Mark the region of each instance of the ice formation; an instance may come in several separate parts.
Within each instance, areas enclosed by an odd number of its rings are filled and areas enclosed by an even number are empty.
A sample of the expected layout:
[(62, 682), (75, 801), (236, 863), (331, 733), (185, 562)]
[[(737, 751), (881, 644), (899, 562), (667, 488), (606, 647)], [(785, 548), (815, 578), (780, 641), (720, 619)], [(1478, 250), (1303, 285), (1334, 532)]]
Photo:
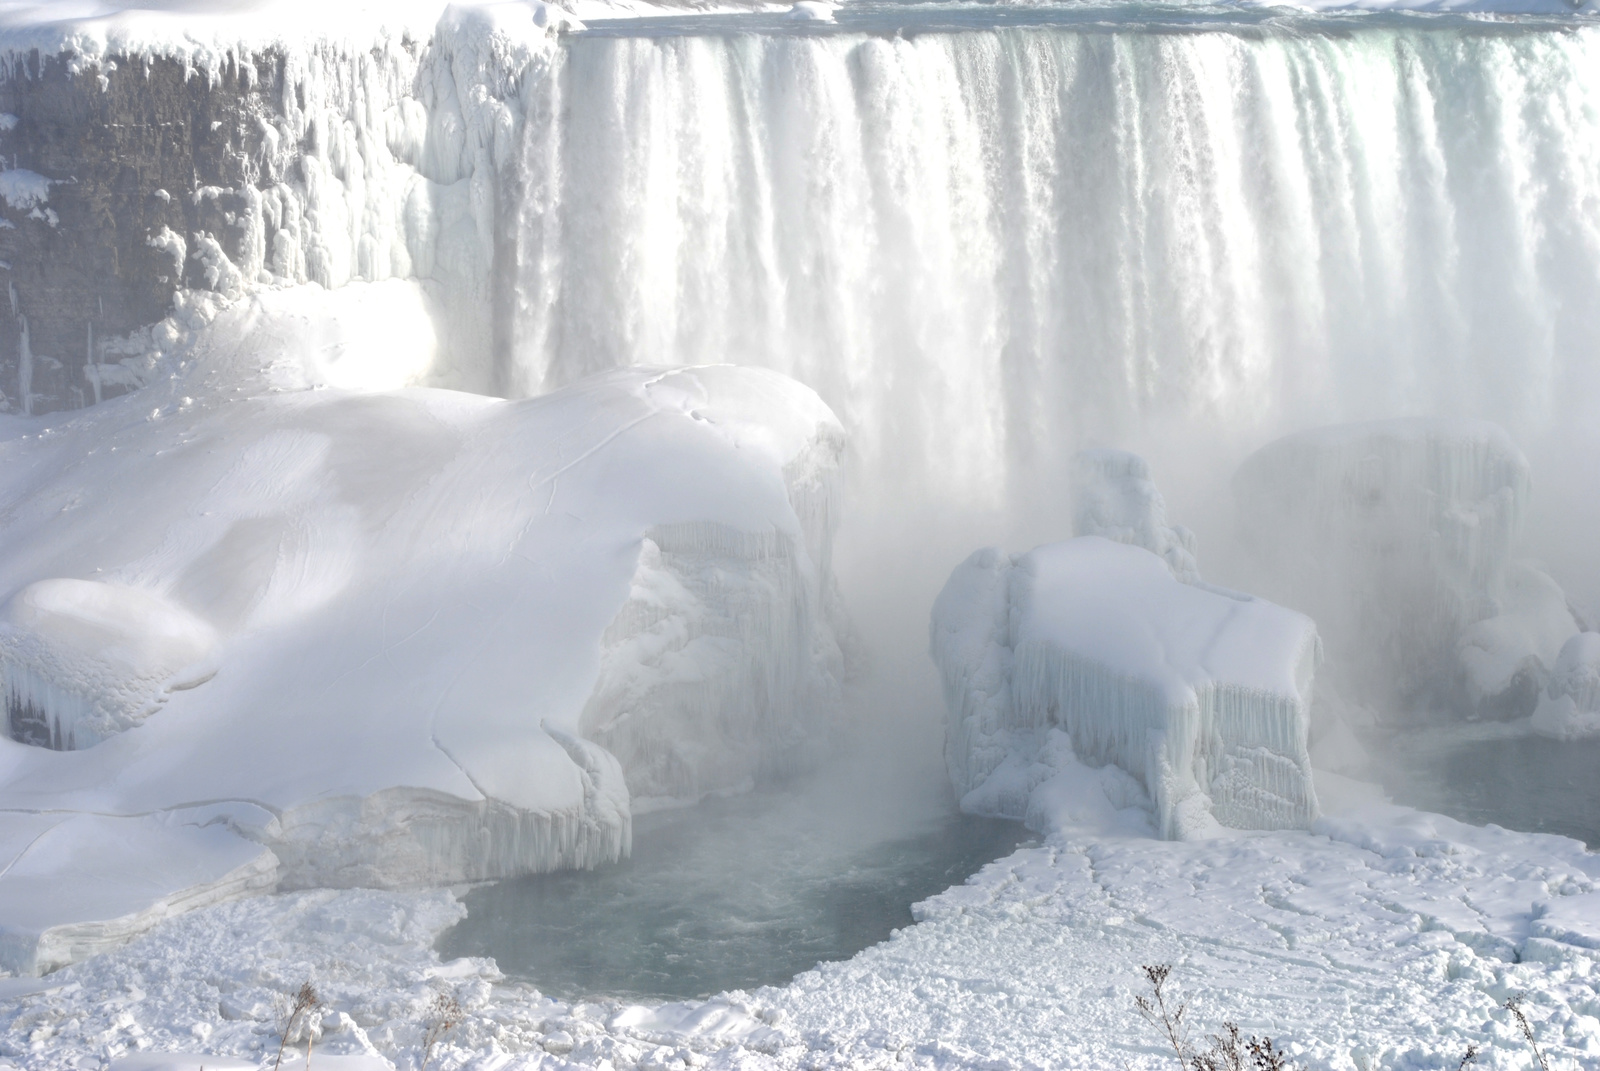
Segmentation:
[[(836, 419), (812, 392), (773, 373), (729, 367), (618, 372), (534, 400), (514, 402), (429, 390), (355, 394), (331, 389), (236, 397), (230, 388), (202, 392), (219, 359), (153, 412), (136, 396), (116, 400), (41, 435), (0, 441), (0, 512), (5, 518), (0, 590), (13, 591), (0, 632), (0, 669), (15, 731), (0, 743), (0, 835), (9, 845), (0, 886), (0, 953), (11, 970), (42, 970), (187, 905), (251, 888), (446, 883), (614, 860), (629, 849), (631, 800), (738, 788), (815, 752), (834, 728), (842, 668), (829, 563), (835, 472), (844, 441)], [(220, 317), (210, 339), (271, 337), (271, 319), (246, 307)], [(51, 895), (83, 883), (105, 883), (105, 897)], [(95, 846), (110, 835), (127, 846), (110, 857)]]
[(1176, 579), (1188, 582), (1200, 580), (1194, 532), (1183, 526), (1167, 526), (1165, 500), (1151, 478), (1148, 462), (1137, 454), (1114, 449), (1092, 449), (1079, 452), (1074, 459), (1073, 476), (1074, 535), (1079, 536), (1094, 535), (1145, 548), (1165, 560)]
[(1600, 733), (1600, 633), (1582, 632), (1570, 637), (1561, 648), (1538, 700), (1532, 720), (1533, 729), (1547, 735), (1569, 738)]
[(1531, 490), (1528, 463), (1503, 430), (1481, 421), (1399, 420), (1333, 427), (1289, 436), (1264, 447), (1245, 461), (1234, 477), (1239, 529), (1272, 596), (1313, 614), (1322, 630), (1342, 692), (1371, 696), (1389, 710), (1439, 706), (1482, 717), (1528, 715), (1563, 642), (1579, 629), (1562, 590), (1545, 572), (1513, 555)]
[(1134, 776), (1149, 795), (1163, 837), (1205, 836), (1220, 824), (1240, 828), (1306, 828), (1318, 813), (1307, 745), (1312, 688), (1319, 648), (1315, 626), (1306, 617), (1245, 594), (1175, 580), (1165, 561), (1146, 550), (1091, 536), (1039, 547), (1014, 559), (992, 548), (978, 551), (956, 570), (933, 607), (932, 654), (941, 671), (949, 715), (947, 755), (953, 782), (967, 807), (995, 798), (997, 811), (1022, 818), (1032, 784), (1010, 792), (990, 779), (1011, 779), (1036, 761), (1053, 728), (1065, 731), (1074, 756), (1095, 765), (1114, 764)]

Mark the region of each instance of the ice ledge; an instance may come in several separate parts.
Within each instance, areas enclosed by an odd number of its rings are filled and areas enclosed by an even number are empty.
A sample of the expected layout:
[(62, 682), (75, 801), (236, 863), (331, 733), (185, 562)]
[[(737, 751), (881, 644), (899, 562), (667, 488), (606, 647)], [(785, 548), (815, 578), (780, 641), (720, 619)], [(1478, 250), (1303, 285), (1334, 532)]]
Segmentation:
[(42, 974), (125, 943), (162, 920), (202, 906), (273, 889), (277, 881), (279, 860), (271, 851), (236, 834), (224, 823), (198, 824), (214, 815), (190, 811), (138, 817), (0, 812), (0, 961), (0, 967), (17, 974)]

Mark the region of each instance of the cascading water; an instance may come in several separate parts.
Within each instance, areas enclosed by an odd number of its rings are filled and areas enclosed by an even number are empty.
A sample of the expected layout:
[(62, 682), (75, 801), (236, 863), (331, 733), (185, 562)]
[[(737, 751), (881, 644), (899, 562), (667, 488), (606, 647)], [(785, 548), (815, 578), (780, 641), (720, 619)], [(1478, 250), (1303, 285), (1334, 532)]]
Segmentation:
[(528, 394), (614, 364), (730, 360), (767, 364), (815, 386), (851, 426), (874, 479), (965, 503), (1018, 501), (1058, 486), (1070, 449), (1086, 440), (1148, 435), (1148, 425), (1174, 420), (1207, 439), (1251, 443), (1286, 426), (1405, 413), (1458, 413), (1495, 419), (1527, 441), (1574, 428), (1600, 399), (1600, 209), (1600, 31), (1445, 19), (1266, 18), (1234, 26), (1041, 24), (930, 32), (850, 32), (852, 8), (839, 33), (647, 33), (596, 28), (564, 39), (523, 135), (509, 390)]

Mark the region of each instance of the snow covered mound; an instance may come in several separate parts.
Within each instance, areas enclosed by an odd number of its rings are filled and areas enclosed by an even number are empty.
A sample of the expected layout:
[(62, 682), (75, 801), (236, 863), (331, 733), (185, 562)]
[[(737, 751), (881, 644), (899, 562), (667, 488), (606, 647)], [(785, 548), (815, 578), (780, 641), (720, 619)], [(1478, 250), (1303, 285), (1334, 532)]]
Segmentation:
[(4, 695), (9, 736), (15, 740), (62, 750), (87, 746), (140, 723), (165, 699), (165, 692), (195, 687), (213, 675), (208, 663), (216, 638), (208, 624), (168, 600), (139, 589), (84, 580), (54, 579), (30, 584), (0, 608), (0, 694)]
[(1252, 550), (1269, 594), (1316, 617), (1344, 692), (1371, 697), (1386, 707), (1438, 706), (1466, 710), (1475, 716), (1526, 716), (1561, 645), (1578, 627), (1560, 587), (1543, 572), (1511, 556), (1532, 488), (1526, 459), (1501, 429), (1479, 421), (1433, 419), (1387, 421), (1319, 429), (1275, 441), (1247, 459), (1233, 478), (1241, 536)]
[[(181, 400), (164, 411), (121, 398), (45, 430), (37, 419), (0, 423), (0, 594), (8, 593), (0, 656), (13, 733), (0, 741), (0, 846), (0, 952), (11, 969), (36, 969), (52, 932), (107, 918), (64, 892), (85, 883), (108, 883), (121, 918), (206, 887), (242, 889), (236, 870), (284, 887), (449, 883), (610, 861), (629, 851), (632, 795), (686, 797), (743, 786), (815, 748), (833, 728), (842, 662), (831, 622), (833, 479), (844, 436), (815, 393), (772, 372), (714, 367), (613, 373), (520, 403), (425, 389), (361, 395), (330, 390)], [(96, 863), (99, 826), (53, 822), (48, 845), (33, 846), (41, 816), (101, 815), (152, 856), (143, 869)], [(48, 847), (60, 880), (29, 876), (15, 862)]]
[(1093, 536), (1040, 547), (1014, 559), (993, 548), (978, 551), (957, 568), (934, 605), (931, 652), (943, 678), (949, 716), (947, 756), (953, 782), (968, 808), (983, 799), (1001, 800), (998, 810), (1022, 817), (1027, 797), (987, 783), (1011, 777), (1050, 743), (1049, 729), (1065, 730), (1076, 756), (1094, 765), (1113, 763), (1138, 779), (1151, 798), (1161, 834), (1172, 839), (1205, 835), (1219, 823), (1238, 828), (1308, 827), (1318, 813), (1306, 746), (1312, 685), (1320, 650), (1315, 625), (1302, 615), (1248, 595), (1176, 581), (1163, 560), (1146, 550)]
[(1185, 582), (1200, 580), (1194, 532), (1183, 526), (1167, 526), (1164, 499), (1151, 478), (1147, 461), (1135, 453), (1111, 449), (1080, 450), (1073, 462), (1074, 535), (1096, 535), (1149, 550), (1166, 561), (1174, 576)]
[(1568, 738), (1600, 734), (1600, 633), (1583, 632), (1572, 636), (1562, 647), (1551, 670), (1544, 692), (1540, 696), (1532, 721), (1534, 730), (1547, 735)]

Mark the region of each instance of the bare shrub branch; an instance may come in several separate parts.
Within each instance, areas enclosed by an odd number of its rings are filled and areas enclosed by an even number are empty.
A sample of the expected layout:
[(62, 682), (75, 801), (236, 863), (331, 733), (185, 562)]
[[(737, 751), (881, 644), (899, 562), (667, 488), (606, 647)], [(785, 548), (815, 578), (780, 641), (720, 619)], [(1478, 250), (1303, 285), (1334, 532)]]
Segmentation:
[[(320, 998), (309, 980), (302, 984), (292, 997), (279, 995), (274, 1001), (280, 1033), (280, 1045), (274, 1065), (274, 1071), (278, 1071), (284, 1050), (297, 1022), (302, 1021), (321, 1005)], [(308, 1028), (307, 1067), (309, 1071), (311, 1048), (311, 1033)]]
[(439, 992), (430, 1003), (427, 1012), (427, 1027), (422, 1058), (418, 1071), (425, 1071), (433, 1049), (442, 1036), (460, 1023), (464, 1014), (462, 1007), (455, 996)]
[(1522, 1010), (1523, 998), (1519, 996), (1508, 999), (1502, 1006), (1513, 1015), (1523, 1034), (1533, 1051), (1541, 1071), (1549, 1071), (1549, 1066), (1546, 1058), (1538, 1047), (1531, 1024)]
[(1188, 1041), (1187, 1028), (1183, 1022), (1187, 1004), (1174, 998), (1169, 1002), (1166, 985), (1172, 969), (1170, 965), (1144, 965), (1141, 969), (1152, 988), (1152, 996), (1140, 995), (1135, 998), (1136, 1007), (1142, 1018), (1160, 1033), (1171, 1046), (1178, 1060), (1180, 1069), (1188, 1069), (1192, 1056), (1192, 1049)]

